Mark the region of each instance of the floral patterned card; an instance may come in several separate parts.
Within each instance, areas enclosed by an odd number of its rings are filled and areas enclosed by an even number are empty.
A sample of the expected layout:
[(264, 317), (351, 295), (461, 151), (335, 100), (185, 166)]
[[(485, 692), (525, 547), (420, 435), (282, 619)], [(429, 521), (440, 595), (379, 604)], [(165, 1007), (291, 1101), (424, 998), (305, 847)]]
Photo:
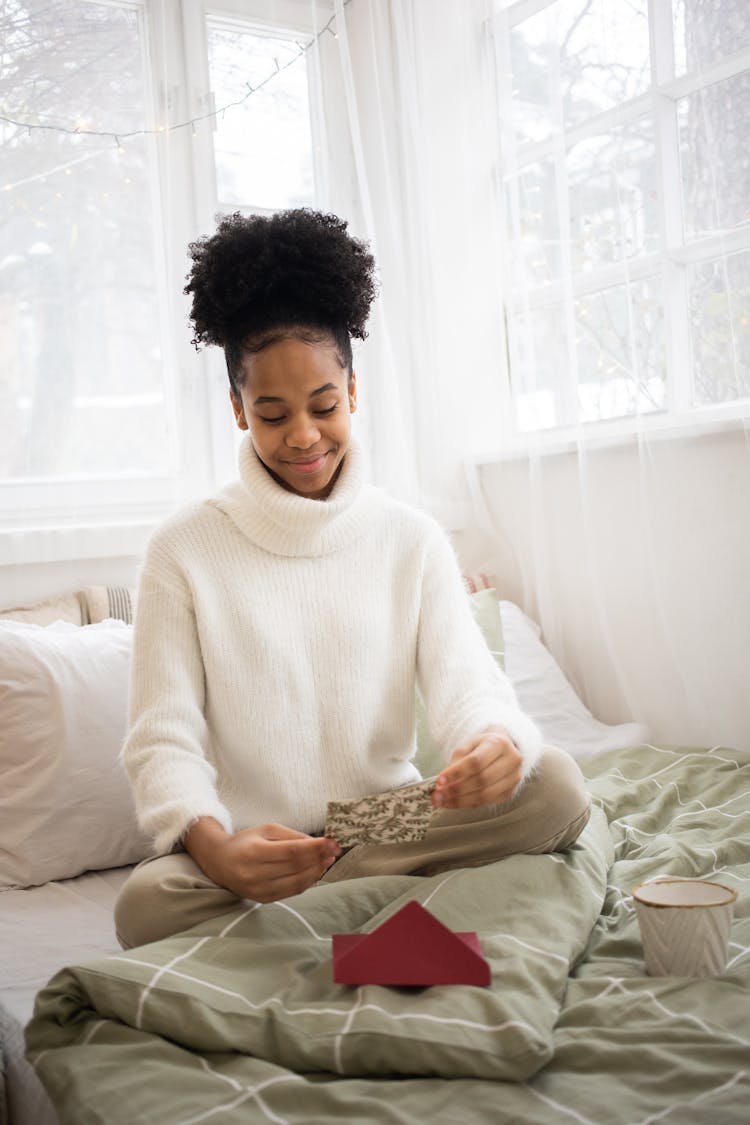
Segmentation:
[(436, 782), (432, 779), (360, 798), (328, 802), (325, 835), (336, 840), (341, 847), (348, 847), (356, 844), (395, 843), (421, 839), (426, 833), (434, 809), (431, 803), (431, 796)]

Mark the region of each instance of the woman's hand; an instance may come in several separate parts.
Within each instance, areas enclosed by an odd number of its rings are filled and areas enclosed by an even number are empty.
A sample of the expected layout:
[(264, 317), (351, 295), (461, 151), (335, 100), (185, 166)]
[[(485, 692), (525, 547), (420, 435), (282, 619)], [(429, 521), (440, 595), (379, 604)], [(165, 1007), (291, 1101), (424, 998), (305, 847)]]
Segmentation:
[(184, 847), (210, 879), (241, 897), (264, 903), (274, 902), (301, 893), (316, 883), (343, 851), (334, 840), (322, 837), (312, 837), (279, 824), (268, 824), (229, 834), (211, 817), (202, 817), (190, 827), (184, 837)]
[(500, 727), (493, 727), (466, 742), (453, 753), (447, 767), (436, 777), (436, 787), (432, 796), (432, 805), (438, 808), (474, 808), (495, 803), (510, 798), (521, 780), (523, 760), (522, 756), (506, 731)]

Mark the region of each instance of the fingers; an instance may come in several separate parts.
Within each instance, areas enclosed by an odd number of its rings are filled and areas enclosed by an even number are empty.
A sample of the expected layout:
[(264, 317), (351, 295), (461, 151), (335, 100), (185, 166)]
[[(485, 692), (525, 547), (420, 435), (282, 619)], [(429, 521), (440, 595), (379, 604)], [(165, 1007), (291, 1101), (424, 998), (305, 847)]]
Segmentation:
[(261, 873), (257, 874), (250, 897), (259, 902), (266, 903), (274, 902), (300, 894), (316, 884), (326, 871), (330, 863), (321, 866), (313, 865), (293, 872), (285, 871), (274, 876), (265, 876)]
[(300, 833), (298, 838), (281, 840), (262, 836), (257, 840), (256, 863), (294, 868), (301, 867), (308, 863), (312, 865), (318, 862), (326, 863), (342, 855), (342, 850), (334, 840), (323, 837), (311, 837)]
[(323, 846), (322, 841), (315, 840), (313, 846), (291, 847), (287, 845), (270, 844), (264, 847), (261, 843), (252, 855), (244, 857), (243, 869), (252, 880), (255, 886), (268, 884), (287, 879), (294, 880), (299, 878), (311, 885), (319, 879), (335, 861), (341, 853), (340, 848), (328, 840), (328, 847)]
[(304, 840), (319, 839), (319, 837), (312, 837), (305, 833), (277, 823), (270, 823), (251, 830), (252, 831), (263, 838), (270, 840), (291, 840), (295, 839), (300, 840)]
[(331, 856), (338, 857), (341, 853), (341, 849), (335, 840), (327, 837), (312, 836), (277, 824), (270, 824), (248, 831), (248, 835), (256, 841), (264, 859), (270, 862), (295, 863), (306, 854), (318, 853), (326, 857)]
[(276, 844), (272, 843), (260, 850), (256, 861), (259, 868), (267, 869), (270, 877), (274, 878), (285, 872), (290, 872), (326, 868), (342, 851), (330, 841), (315, 839), (308, 842)]
[(436, 779), (436, 787), (433, 797), (433, 806), (440, 808), (470, 808), (495, 803), (509, 798), (521, 780), (523, 758), (509, 737), (493, 734), (478, 738), (458, 749), (452, 756), (448, 765)]
[(316, 883), (343, 851), (334, 840), (321, 837), (313, 837), (279, 825), (265, 825), (259, 828), (241, 831), (233, 837), (232, 846), (233, 855), (229, 877), (224, 883), (243, 897), (248, 897), (260, 902), (271, 902), (300, 893)]

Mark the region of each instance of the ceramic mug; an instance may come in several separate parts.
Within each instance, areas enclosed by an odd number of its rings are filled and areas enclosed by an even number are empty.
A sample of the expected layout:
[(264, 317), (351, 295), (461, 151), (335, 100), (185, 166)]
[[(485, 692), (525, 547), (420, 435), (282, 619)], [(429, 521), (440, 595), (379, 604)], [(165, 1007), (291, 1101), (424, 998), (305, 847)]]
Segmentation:
[(735, 890), (716, 882), (686, 879), (663, 879), (638, 885), (632, 890), (642, 939), (647, 973), (653, 976), (674, 976), (701, 977), (722, 975), (726, 967), (733, 910), (737, 895)]

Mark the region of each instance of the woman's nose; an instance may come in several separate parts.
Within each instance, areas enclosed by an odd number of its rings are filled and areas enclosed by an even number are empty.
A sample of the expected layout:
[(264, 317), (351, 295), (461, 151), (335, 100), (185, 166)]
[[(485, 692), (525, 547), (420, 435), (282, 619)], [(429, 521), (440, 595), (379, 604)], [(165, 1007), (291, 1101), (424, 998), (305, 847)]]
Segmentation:
[(312, 419), (300, 419), (291, 424), (286, 436), (286, 443), (290, 446), (296, 448), (305, 449), (309, 448), (320, 440), (320, 430)]

